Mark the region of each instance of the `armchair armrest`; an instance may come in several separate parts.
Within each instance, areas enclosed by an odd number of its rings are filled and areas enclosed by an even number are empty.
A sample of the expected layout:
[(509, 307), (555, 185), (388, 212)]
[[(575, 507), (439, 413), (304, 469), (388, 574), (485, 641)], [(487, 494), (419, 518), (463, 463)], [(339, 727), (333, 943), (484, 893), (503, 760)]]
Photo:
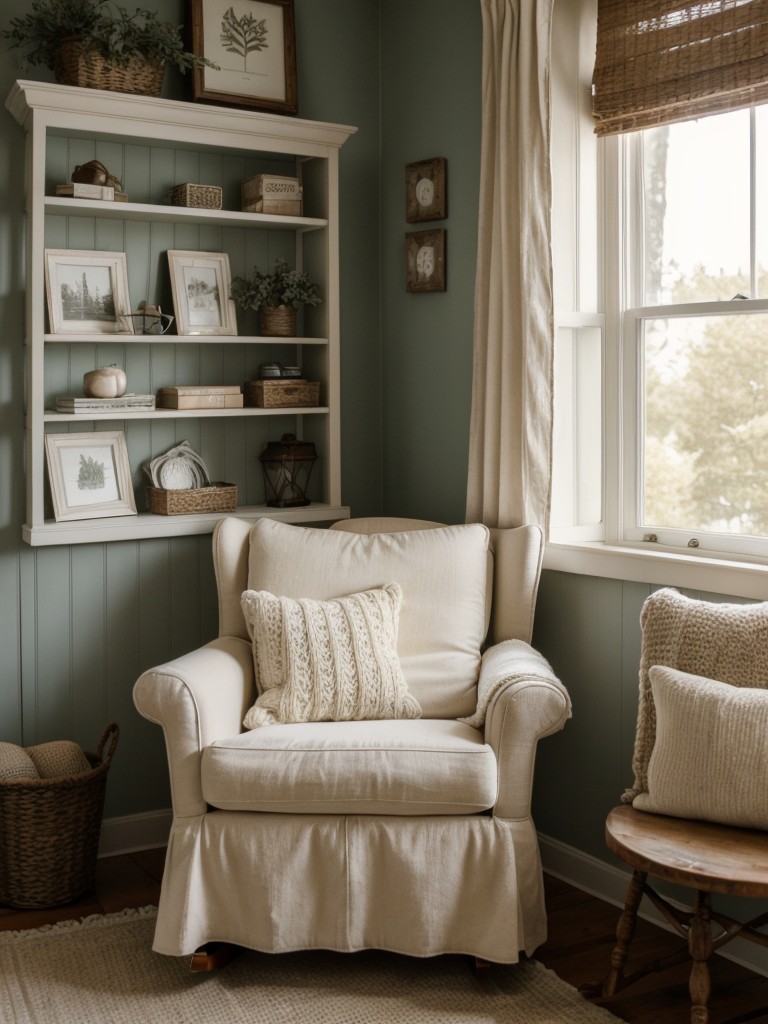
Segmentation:
[(174, 815), (185, 817), (205, 813), (206, 807), (201, 791), (200, 762), (202, 750), (216, 739), (240, 734), (245, 713), (255, 698), (254, 674), (251, 647), (246, 641), (232, 637), (220, 637), (199, 649), (163, 665), (145, 671), (136, 682), (133, 693), (135, 706), (145, 718), (162, 726), (166, 742)]
[(571, 703), (567, 692), (544, 657), (523, 640), (506, 640), (488, 649), (483, 656), (478, 687), (478, 708), (475, 715), (465, 721), (478, 728), (484, 726), (485, 738), (496, 754), (499, 774), (499, 793), (493, 814), (506, 818), (521, 818), (529, 816), (535, 754), (538, 740), (561, 729), (571, 714)]

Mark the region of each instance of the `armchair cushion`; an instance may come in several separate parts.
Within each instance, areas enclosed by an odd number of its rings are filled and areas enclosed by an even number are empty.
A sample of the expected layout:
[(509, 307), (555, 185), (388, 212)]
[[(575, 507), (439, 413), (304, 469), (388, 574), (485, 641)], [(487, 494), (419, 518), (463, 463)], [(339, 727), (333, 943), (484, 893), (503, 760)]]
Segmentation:
[(222, 810), (320, 814), (463, 815), (490, 810), (497, 798), (497, 760), (479, 731), (456, 721), (433, 720), (280, 724), (215, 741), (203, 751), (201, 772), (204, 800)]
[(262, 591), (245, 591), (241, 598), (244, 615), (252, 641), (256, 682), (259, 696), (243, 721), (246, 728), (282, 723), (414, 718), (422, 713), (417, 701), (409, 694), (397, 654), (397, 631), (402, 592), (398, 584), (394, 584), (327, 601), (281, 597)]
[(735, 686), (661, 666), (650, 668), (650, 679), (656, 714), (656, 738), (648, 769), (648, 793), (638, 794), (633, 806), (646, 811), (749, 828), (768, 829), (768, 690)]
[(483, 643), (490, 613), (490, 531), (480, 523), (402, 532), (365, 535), (288, 525), (264, 518), (257, 521), (250, 531), (248, 588), (294, 598), (325, 600), (398, 581), (403, 593), (398, 639), (398, 654), (408, 688), (421, 706), (424, 718), (453, 718), (474, 713), (477, 705), (477, 684)]

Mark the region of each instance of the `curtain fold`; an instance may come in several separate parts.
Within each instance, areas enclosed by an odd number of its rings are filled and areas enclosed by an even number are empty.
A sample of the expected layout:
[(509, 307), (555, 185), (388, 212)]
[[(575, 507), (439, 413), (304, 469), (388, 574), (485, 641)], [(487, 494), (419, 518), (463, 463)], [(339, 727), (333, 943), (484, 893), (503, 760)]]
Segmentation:
[(477, 268), (476, 272), (472, 396), (466, 519), (503, 527), (534, 522), (547, 529), (551, 484), (553, 316), (550, 212), (551, 208), (549, 66), (552, 0), (481, 0), (483, 23), (483, 111)]

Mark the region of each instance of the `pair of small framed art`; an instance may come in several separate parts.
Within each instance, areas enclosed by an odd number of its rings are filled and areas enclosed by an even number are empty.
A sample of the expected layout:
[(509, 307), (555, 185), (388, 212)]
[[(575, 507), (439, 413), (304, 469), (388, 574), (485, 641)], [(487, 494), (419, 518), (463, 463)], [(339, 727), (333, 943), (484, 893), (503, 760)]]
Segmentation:
[[(445, 219), (447, 215), (447, 161), (443, 156), (406, 165), (406, 218), (409, 224)], [(411, 292), (423, 292), (444, 291), (446, 287), (446, 231), (442, 226), (425, 230), (406, 232), (406, 291)]]

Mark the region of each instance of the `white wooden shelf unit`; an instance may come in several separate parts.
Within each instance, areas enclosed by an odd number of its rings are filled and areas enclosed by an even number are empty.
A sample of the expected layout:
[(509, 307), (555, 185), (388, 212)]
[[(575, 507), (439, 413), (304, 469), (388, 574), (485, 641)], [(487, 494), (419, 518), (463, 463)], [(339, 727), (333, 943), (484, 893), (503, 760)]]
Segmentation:
[[(219, 514), (160, 516), (141, 511), (136, 516), (108, 517), (56, 523), (52, 516), (46, 482), (44, 433), (115, 429), (125, 430), (138, 509), (143, 503), (144, 462), (186, 437), (202, 452), (213, 478), (237, 483), (242, 503), (235, 514), (249, 518), (267, 516), (289, 522), (329, 521), (350, 515), (340, 498), (338, 153), (355, 128), (256, 112), (18, 80), (5, 105), (27, 134), (26, 204), (26, 518), (22, 537), (31, 545), (72, 544), (211, 532)], [(44, 249), (126, 251), (132, 310), (144, 299), (171, 307), (165, 250), (228, 251), (233, 276), (248, 276), (257, 263), (264, 270), (280, 255), (308, 271), (320, 284), (324, 302), (316, 310), (307, 310), (300, 338), (267, 338), (254, 334), (255, 314), (238, 315), (238, 336), (46, 334)], [(159, 410), (68, 415), (52, 411), (56, 394), (81, 394), (83, 371), (116, 362), (128, 372), (129, 390), (144, 393), (169, 384), (220, 384), (255, 379), (260, 362), (295, 362), (321, 384), (321, 402), (317, 407), (294, 409)], [(278, 440), (286, 430), (316, 443), (321, 460), (313, 478), (311, 506), (279, 509), (265, 506), (259, 454), (267, 440)], [(240, 212), (239, 183), (257, 173), (282, 173), (302, 178), (307, 216), (283, 216)], [(122, 180), (129, 202), (112, 202), (55, 197), (55, 184), (68, 180), (75, 165), (97, 158)], [(187, 181), (221, 185), (225, 197), (221, 211), (166, 205), (168, 188)]]

